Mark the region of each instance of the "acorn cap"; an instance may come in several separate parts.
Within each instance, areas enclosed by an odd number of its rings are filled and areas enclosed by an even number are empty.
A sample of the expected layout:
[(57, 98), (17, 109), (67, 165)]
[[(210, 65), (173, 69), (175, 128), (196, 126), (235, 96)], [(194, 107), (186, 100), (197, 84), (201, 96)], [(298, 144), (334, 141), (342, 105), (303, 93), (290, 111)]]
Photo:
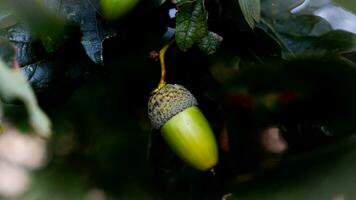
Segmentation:
[(148, 106), (148, 115), (152, 125), (155, 129), (159, 129), (169, 120), (174, 116), (187, 108), (198, 105), (197, 101), (195, 98), (187, 89), (180, 85), (176, 84), (167, 84), (158, 90), (153, 92), (149, 99)]

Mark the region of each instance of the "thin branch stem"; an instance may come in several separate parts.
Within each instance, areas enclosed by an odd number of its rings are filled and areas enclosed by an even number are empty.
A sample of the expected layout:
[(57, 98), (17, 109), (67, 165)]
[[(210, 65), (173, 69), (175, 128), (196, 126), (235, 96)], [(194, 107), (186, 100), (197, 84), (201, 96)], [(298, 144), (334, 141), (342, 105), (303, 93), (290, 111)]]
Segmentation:
[(160, 50), (159, 55), (160, 62), (161, 68), (161, 78), (158, 86), (156, 90), (156, 91), (160, 89), (166, 85), (166, 70), (165, 59), (165, 55), (167, 51), (171, 45), (174, 41), (173, 39), (172, 41), (167, 44)]

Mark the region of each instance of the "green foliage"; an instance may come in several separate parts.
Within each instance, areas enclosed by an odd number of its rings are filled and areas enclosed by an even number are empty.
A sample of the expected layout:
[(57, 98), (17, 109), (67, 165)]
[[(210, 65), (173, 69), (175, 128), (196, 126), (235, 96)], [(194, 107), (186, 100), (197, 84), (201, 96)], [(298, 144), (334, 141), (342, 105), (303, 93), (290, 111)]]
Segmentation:
[(195, 2), (183, 5), (178, 7), (178, 12), (176, 18), (176, 40), (177, 44), (181, 50), (186, 51), (193, 46), (194, 43), (198, 42), (208, 33), (207, 20), (207, 14), (202, 0), (197, 0)]
[(206, 36), (202, 38), (199, 44), (199, 47), (205, 54), (210, 55), (214, 54), (218, 50), (223, 39), (222, 37), (217, 34), (213, 32), (209, 32)]
[(315, 152), (299, 157), (292, 158), (283, 164), (283, 169), (275, 174), (270, 174), (259, 180), (253, 181), (249, 183), (241, 183), (235, 182), (229, 187), (239, 189), (233, 194), (229, 196), (228, 200), (247, 200), (270, 199), (278, 200), (293, 199), (319, 200), (328, 199), (336, 199), (353, 198), (355, 195), (353, 187), (355, 183), (354, 175), (355, 159), (355, 148), (356, 142), (354, 137), (347, 140), (340, 141), (335, 144), (325, 147), (317, 149)]
[(198, 43), (201, 50), (208, 55), (214, 54), (220, 46), (220, 44), (222, 41), (222, 37), (215, 33), (208, 31), (208, 26), (207, 22), (208, 18), (208, 14), (205, 9), (203, 0), (199, 0), (195, 1), (177, 1), (176, 3), (178, 11), (176, 18), (176, 34), (175, 38), (178, 46), (182, 51), (186, 51), (192, 47), (196, 43)]
[(261, 7), (263, 14), (269, 18), (273, 19), (283, 17), (288, 16), (291, 14), (290, 11), (303, 3), (306, 0), (262, 0), (262, 7)]
[(259, 0), (238, 0), (238, 2), (240, 6), (245, 19), (249, 26), (253, 29), (255, 26), (255, 24), (259, 22), (261, 17), (261, 1)]
[(109, 20), (115, 20), (123, 16), (128, 13), (136, 6), (139, 1), (140, 0), (100, 0), (100, 4), (103, 11), (104, 16)]
[(12, 12), (7, 12), (9, 13), (4, 13), (3, 16), (0, 17), (0, 29), (2, 29), (10, 27), (17, 23), (17, 21), (16, 17), (15, 17), (10, 13)]
[[(342, 30), (335, 30), (328, 21), (307, 11), (298, 13), (290, 12), (306, 1), (302, 0), (221, 0), (131, 1), (127, 10), (110, 2), (91, 0), (76, 1), (68, 0), (49, 0), (43, 5), (25, 3), (14, 10), (18, 18), (13, 18), (13, 12), (0, 12), (0, 35), (12, 41), (18, 49), (18, 61), (33, 86), (41, 85), (38, 95), (40, 102), (50, 114), (54, 127), (54, 135), (48, 148), (52, 154), (47, 166), (35, 174), (34, 186), (18, 199), (52, 199), (54, 195), (59, 198), (72, 199), (86, 198), (85, 193), (95, 187), (107, 193), (107, 199), (220, 199), (225, 194), (232, 192), (229, 199), (332, 199), (339, 194), (351, 199), (355, 197), (352, 187), (355, 181), (352, 175), (355, 141), (351, 135), (355, 134), (356, 96), (353, 89), (356, 84), (356, 34)], [(214, 175), (197, 171), (184, 164), (168, 147), (161, 134), (153, 132), (146, 115), (146, 104), (150, 93), (156, 85), (159, 74), (159, 63), (146, 57), (156, 58), (158, 50), (171, 38), (175, 39), (166, 54), (167, 82), (185, 85), (198, 99), (200, 108), (211, 124), (219, 145), (219, 161)], [(32, 126), (43, 136), (49, 136), (51, 123), (38, 105), (24, 77), (6, 67), (14, 64), (14, 52), (3, 54), (4, 64), (0, 64), (0, 93), (2, 98), (7, 101), (20, 99), (28, 109)], [(262, 143), (264, 130), (272, 125), (280, 130), (279, 137), (285, 140), (288, 150), (280, 153), (270, 152)], [(352, 9), (346, 2), (336, 0), (324, 6), (344, 5), (346, 9)], [(170, 18), (167, 13), (174, 8), (178, 10), (175, 18)], [(5, 45), (0, 42), (0, 53), (6, 50)], [(70, 93), (77, 88), (75, 93), (66, 97), (62, 93)], [(125, 12), (125, 17), (116, 17), (121, 12)]]
[(339, 53), (351, 52), (355, 50), (355, 35), (349, 32), (338, 30), (332, 30), (328, 22), (321, 18), (309, 15), (301, 15), (299, 16), (290, 16), (289, 18), (276, 21), (273, 25), (265, 21), (264, 21), (258, 26), (263, 29), (281, 45), (282, 49), (282, 54), (284, 58), (288, 58), (303, 54), (316, 55), (341, 54)]
[(2, 2), (2, 6), (8, 7), (8, 9), (14, 11), (9, 13), (7, 25), (11, 26), (18, 22), (18, 20), (26, 24), (30, 28), (34, 35), (36, 37), (41, 40), (43, 46), (48, 52), (52, 52), (60, 48), (67, 40), (72, 30), (64, 21), (44, 7), (40, 1), (34, 1), (30, 0), (20, 1), (16, 0), (14, 1), (6, 0)]
[(33, 91), (27, 81), (25, 77), (17, 71), (13, 71), (9, 69), (9, 67), (5, 65), (3, 61), (0, 60), (0, 93), (1, 99), (6, 102), (10, 102), (14, 100), (19, 100), (23, 102), (27, 109), (31, 126), (33, 127), (36, 133), (43, 137), (47, 138), (51, 136), (51, 123), (49, 119), (45, 113), (41, 109), (38, 105), (36, 99), (35, 95)]
[(179, 7), (180, 6), (186, 4), (190, 4), (200, 0), (176, 0), (172, 2), (176, 3)]
[(344, 7), (344, 8), (353, 12), (356, 13), (356, 7), (353, 1), (351, 0), (331, 0), (335, 3)]

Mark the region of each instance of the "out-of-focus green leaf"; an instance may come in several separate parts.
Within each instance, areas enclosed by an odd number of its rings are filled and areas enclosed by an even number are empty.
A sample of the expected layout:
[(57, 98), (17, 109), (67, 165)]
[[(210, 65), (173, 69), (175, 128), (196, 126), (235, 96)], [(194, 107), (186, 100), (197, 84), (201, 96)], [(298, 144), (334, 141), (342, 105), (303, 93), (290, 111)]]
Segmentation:
[(315, 41), (315, 45), (317, 48), (321, 48), (326, 49), (327, 52), (336, 53), (343, 53), (352, 52), (356, 51), (356, 35), (352, 33), (345, 31), (340, 30), (336, 30), (327, 33), (323, 35), (319, 39)]
[(25, 77), (18, 71), (11, 70), (1, 59), (0, 62), (0, 93), (1, 99), (6, 102), (10, 102), (13, 100), (21, 100), (25, 105), (29, 115), (30, 124), (38, 134), (45, 138), (50, 137), (51, 133), (51, 123), (49, 119), (45, 113), (41, 109), (38, 105), (36, 99), (35, 95), (33, 91), (27, 81)]
[(13, 44), (9, 41), (8, 40), (1, 37), (0, 38), (0, 59), (2, 59), (5, 64), (11, 68), (15, 68), (19, 66), (14, 66), (18, 63), (15, 62), (16, 58), (16, 55), (17, 51), (15, 45)]
[(256, 21), (257, 23), (260, 21), (261, 13), (261, 1), (259, 0), (238, 0), (240, 7), (245, 19), (249, 26), (253, 29), (255, 25)]
[(210, 72), (214, 79), (220, 83), (221, 84), (226, 84), (226, 82), (235, 77), (238, 72), (240, 69), (240, 64), (241, 60), (240, 57), (227, 55), (222, 56), (224, 57), (219, 57), (213, 61), (210, 67)]
[(159, 6), (166, 2), (166, 0), (151, 0), (153, 6)]
[(275, 25), (276, 30), (278, 30), (278, 32), (285, 33), (289, 33), (296, 36), (320, 36), (332, 30), (332, 29), (329, 23), (323, 19), (319, 17), (310, 15), (303, 15), (299, 16), (295, 15), (292, 15), (289, 19), (285, 20), (278, 20), (276, 24)]
[(10, 12), (3, 14), (0, 15), (0, 29), (4, 29), (10, 27), (14, 25), (18, 22), (18, 19)]
[(354, 1), (352, 0), (331, 0), (334, 2), (339, 5), (343, 6), (344, 8), (353, 12), (356, 13), (356, 5)]
[(139, 0), (100, 0), (101, 9), (102, 9), (104, 17), (109, 20), (115, 20), (129, 13), (139, 2)]
[(352, 52), (356, 50), (356, 35), (345, 31), (338, 30), (334, 31), (331, 31), (320, 36), (321, 37), (309, 36), (296, 36), (288, 34), (281, 33), (280, 37), (284, 44), (285, 43), (289, 50), (281, 52), (283, 57), (288, 59), (292, 56), (301, 55), (315, 55), (315, 54), (319, 55), (338, 54), (343, 53)]
[(27, 25), (31, 30), (35, 37), (39, 38), (42, 42), (43, 46), (48, 52), (52, 52), (56, 50), (66, 42), (70, 35), (71, 29), (63, 20), (56, 16), (47, 9), (40, 1), (24, 0), (6, 0), (2, 2), (8, 7), (12, 9), (18, 18)]
[(193, 3), (197, 1), (198, 0), (173, 0), (174, 3), (180, 6), (180, 5)]
[(217, 51), (220, 46), (223, 39), (222, 37), (217, 34), (213, 32), (209, 32), (206, 36), (202, 38), (202, 39), (199, 43), (199, 47), (205, 54), (209, 55), (213, 54)]
[(285, 200), (297, 200), (301, 199), (305, 200), (346, 199), (356, 199), (356, 194), (354, 188), (355, 182), (355, 171), (356, 161), (355, 163), (356, 144), (355, 137), (330, 145), (320, 148), (313, 152), (295, 158), (290, 160), (276, 173), (270, 174), (253, 181), (247, 183), (237, 184), (233, 183), (229, 191), (233, 190), (234, 194), (227, 199), (231, 200), (257, 200), (262, 199)]
[(283, 58), (287, 58), (302, 54), (318, 54), (316, 55), (335, 54), (356, 51), (356, 35), (347, 31), (337, 30), (333, 30), (328, 22), (319, 17), (310, 15), (293, 15), (288, 18), (277, 20), (272, 23), (263, 20), (258, 26), (264, 30), (268, 34), (281, 45)]
[[(324, 56), (320, 57), (314, 57), (294, 59), (283, 63), (276, 62), (269, 65), (252, 66), (246, 67), (240, 70), (238, 76), (228, 82), (228, 91), (237, 94), (236, 96), (245, 95), (254, 101), (253, 106), (256, 110), (256, 116), (260, 116), (261, 120), (274, 118), (270, 116), (277, 116), (278, 120), (285, 121), (289, 123), (305, 122), (308, 123), (321, 122), (335, 132), (334, 136), (340, 136), (354, 133), (356, 129), (354, 121), (356, 117), (356, 96), (352, 89), (356, 83), (356, 70), (355, 65), (338, 58)], [(277, 98), (265, 98), (273, 96)]]
[(290, 11), (294, 8), (302, 4), (305, 0), (263, 0), (261, 1), (262, 5), (261, 4), (262, 13), (263, 15), (271, 18), (275, 18), (283, 16), (290, 15)]
[(57, 19), (53, 19), (52, 24), (54, 25), (45, 24), (44, 26), (48, 27), (48, 29), (43, 32), (39, 32), (35, 31), (35, 35), (39, 35), (39, 36), (41, 40), (42, 44), (46, 51), (51, 52), (53, 52), (58, 49), (66, 42), (69, 37), (68, 33), (69, 31), (65, 25), (65, 23)]
[(199, 0), (195, 2), (190, 4), (185, 4), (179, 7), (179, 10), (176, 17), (176, 41), (178, 46), (182, 51), (186, 51), (193, 46), (194, 42), (198, 42), (208, 33), (207, 20), (207, 13), (205, 9), (203, 0)]

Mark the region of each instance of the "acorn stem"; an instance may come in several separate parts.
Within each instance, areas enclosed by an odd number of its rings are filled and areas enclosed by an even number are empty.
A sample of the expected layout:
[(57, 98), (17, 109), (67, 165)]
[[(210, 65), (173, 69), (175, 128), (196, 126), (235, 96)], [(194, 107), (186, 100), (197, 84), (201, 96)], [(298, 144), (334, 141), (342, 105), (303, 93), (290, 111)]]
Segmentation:
[(160, 89), (166, 85), (166, 70), (165, 59), (165, 55), (167, 51), (171, 45), (174, 41), (173, 39), (172, 41), (171, 41), (162, 48), (159, 52), (159, 56), (161, 68), (161, 78), (158, 86), (156, 90), (154, 91), (156, 91)]

